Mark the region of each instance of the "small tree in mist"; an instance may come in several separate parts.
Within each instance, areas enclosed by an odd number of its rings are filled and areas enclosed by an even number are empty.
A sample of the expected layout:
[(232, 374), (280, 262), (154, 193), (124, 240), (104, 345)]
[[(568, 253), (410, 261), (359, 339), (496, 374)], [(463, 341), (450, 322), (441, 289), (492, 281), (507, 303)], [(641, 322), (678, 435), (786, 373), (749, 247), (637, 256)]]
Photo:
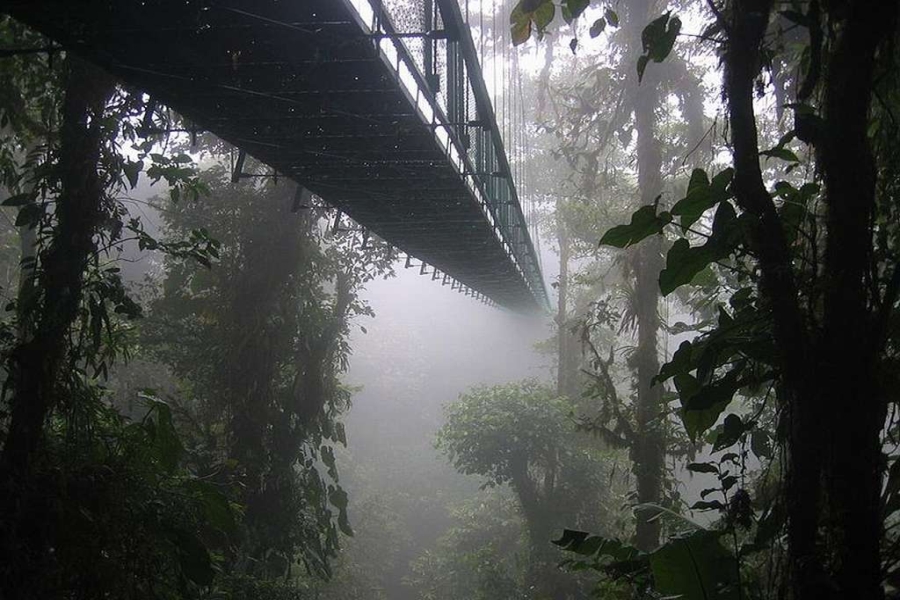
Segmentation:
[(453, 508), (451, 512), (454, 523), (439, 539), (436, 547), (425, 552), (412, 563), (413, 574), (408, 582), (418, 590), (422, 600), (452, 600), (458, 598), (469, 598), (473, 600), (519, 600), (529, 597), (525, 568), (528, 562), (522, 560), (520, 549), (523, 533), (523, 524), (515, 495), (507, 488), (491, 488)]
[(535, 586), (537, 598), (546, 593), (560, 599), (575, 591), (558, 574), (555, 564), (560, 558), (549, 542), (565, 527), (577, 523), (603, 524), (596, 520), (598, 511), (608, 497), (605, 492), (607, 479), (603, 462), (604, 455), (587, 437), (576, 432), (572, 416), (573, 406), (568, 399), (557, 397), (552, 389), (534, 380), (500, 386), (475, 388), (447, 407), (445, 424), (438, 433), (437, 444), (461, 473), (483, 476), (486, 486), (508, 485), (515, 495), (527, 530), (530, 585)]

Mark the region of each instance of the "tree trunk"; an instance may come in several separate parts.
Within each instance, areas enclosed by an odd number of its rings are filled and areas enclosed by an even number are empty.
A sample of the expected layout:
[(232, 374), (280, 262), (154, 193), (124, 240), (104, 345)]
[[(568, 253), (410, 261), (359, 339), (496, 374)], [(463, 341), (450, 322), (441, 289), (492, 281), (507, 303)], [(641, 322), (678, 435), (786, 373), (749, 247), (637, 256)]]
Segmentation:
[[(48, 249), (43, 254), (33, 284), (26, 277), (19, 300), (19, 339), (8, 364), (9, 373), (7, 383), (10, 395), (10, 424), (0, 460), (0, 595), (8, 599), (31, 598), (35, 583), (47, 561), (57, 559), (45, 542), (46, 505), (32, 500), (35, 462), (43, 446), (45, 422), (53, 409), (65, 400), (63, 380), (69, 362), (78, 358), (69, 356), (69, 337), (81, 305), (84, 270), (96, 249), (93, 238), (102, 217), (103, 183), (98, 173), (103, 136), (102, 117), (106, 103), (114, 88), (112, 80), (91, 66), (71, 56), (67, 60), (67, 76), (58, 151), (60, 156), (57, 168), (59, 191), (56, 206), (56, 223)], [(25, 244), (34, 236), (24, 236)]]
[(557, 325), (558, 358), (557, 381), (557, 394), (576, 402), (579, 397), (578, 382), (579, 349), (578, 342), (571, 330), (570, 318), (568, 312), (569, 279), (570, 243), (567, 229), (562, 217), (558, 214), (557, 238), (559, 247), (559, 271), (557, 309), (556, 321)]
[(753, 104), (755, 84), (760, 67), (760, 52), (772, 8), (772, 0), (735, 0), (732, 5), (728, 46), (724, 58), (724, 84), (727, 101), (735, 170), (732, 188), (738, 205), (755, 218), (749, 236), (750, 247), (758, 260), (761, 273), (760, 292), (771, 306), (777, 363), (781, 366), (783, 382), (779, 392), (780, 402), (787, 408), (788, 456), (786, 490), (790, 583), (796, 600), (818, 594), (826, 598), (828, 592), (822, 570), (823, 564), (816, 546), (821, 482), (821, 447), (814, 394), (809, 383), (813, 363), (805, 323), (800, 309), (790, 254), (775, 206), (765, 187), (759, 163), (759, 143)]
[(817, 147), (820, 169), (823, 175), (826, 205), (827, 243), (824, 256), (823, 332), (818, 357), (819, 376), (815, 379), (821, 383), (820, 410), (826, 418), (825, 473), (829, 517), (836, 529), (833, 547), (836, 585), (841, 598), (882, 599), (880, 552), (882, 529), (880, 501), (883, 469), (881, 437), (887, 410), (877, 382), (881, 332), (875, 330), (875, 318), (870, 314), (866, 281), (871, 258), (873, 233), (871, 229), (876, 207), (876, 168), (868, 138), (869, 107), (873, 97), (876, 55), (879, 45), (893, 33), (897, 14), (897, 2), (867, 3), (842, 2), (843, 28), (831, 54), (825, 86), (824, 124), (821, 142)]
[[(660, 324), (658, 309), (659, 293), (658, 278), (661, 268), (662, 240), (660, 236), (652, 236), (634, 250), (632, 254), (635, 284), (638, 343), (634, 358), (637, 374), (636, 437), (631, 453), (637, 484), (637, 499), (639, 504), (660, 503), (664, 455), (661, 386), (650, 383), (659, 372), (658, 335)], [(637, 147), (638, 181), (641, 205), (654, 204), (662, 191), (662, 160), (659, 140), (656, 136), (656, 110), (659, 104), (659, 72), (651, 64), (647, 69), (635, 95), (634, 107)], [(650, 18), (650, 1), (638, 0), (629, 5), (632, 51), (637, 55), (641, 50), (641, 31)], [(660, 528), (658, 520), (649, 521), (638, 513), (635, 541), (637, 547), (648, 552), (660, 544)]]
[(276, 438), (291, 415), (279, 402), (279, 371), (292, 354), (294, 324), (292, 287), (304, 258), (303, 249), (310, 226), (305, 217), (292, 211), (296, 186), (286, 183), (256, 191), (246, 209), (247, 228), (241, 243), (242, 265), (230, 284), (232, 297), (227, 318), (230, 336), (219, 377), (231, 413), (228, 431), (229, 455), (240, 466), (244, 492), (246, 536), (242, 550), (251, 557), (250, 570), (264, 577), (283, 575), (284, 565), (277, 560), (267, 560), (264, 552), (275, 547), (286, 554), (292, 551), (291, 531), (283, 525), (283, 517), (290, 510), (283, 506), (289, 497), (298, 440), (294, 439), (283, 445)]
[(24, 336), (14, 351), (10, 367), (11, 407), (10, 427), (0, 462), (0, 471), (6, 477), (22, 477), (27, 474), (43, 437), (43, 427), (48, 414), (59, 402), (60, 377), (67, 357), (67, 337), (78, 314), (82, 293), (84, 269), (95, 250), (93, 238), (102, 217), (101, 205), (104, 191), (98, 168), (103, 137), (102, 116), (106, 103), (114, 88), (113, 81), (104, 73), (74, 57), (69, 57), (59, 150), (59, 178), (60, 192), (56, 206), (56, 225), (50, 246), (42, 257), (38, 282), (40, 297), (32, 295), (21, 309)]
[[(871, 257), (876, 174), (867, 136), (868, 113), (873, 91), (874, 64), (879, 44), (894, 30), (897, 3), (830, 2), (829, 7), (833, 41), (826, 72), (824, 122), (819, 139), (813, 139), (825, 188), (827, 238), (821, 287), (823, 312), (818, 331), (809, 331), (800, 309), (792, 262), (774, 204), (765, 187), (759, 165), (759, 152), (753, 102), (755, 80), (760, 68), (760, 50), (773, 6), (771, 0), (735, 0), (731, 6), (729, 41), (725, 57), (725, 83), (735, 163), (734, 192), (739, 206), (756, 218), (749, 240), (761, 270), (760, 292), (771, 306), (778, 365), (783, 378), (779, 394), (789, 420), (786, 502), (788, 519), (789, 581), (793, 600), (828, 598), (878, 599), (882, 597), (879, 550), (882, 533), (880, 502), (882, 470), (880, 436), (886, 412), (876, 380), (880, 333), (874, 330), (866, 279)], [(818, 530), (824, 525), (830, 532), (822, 544)]]

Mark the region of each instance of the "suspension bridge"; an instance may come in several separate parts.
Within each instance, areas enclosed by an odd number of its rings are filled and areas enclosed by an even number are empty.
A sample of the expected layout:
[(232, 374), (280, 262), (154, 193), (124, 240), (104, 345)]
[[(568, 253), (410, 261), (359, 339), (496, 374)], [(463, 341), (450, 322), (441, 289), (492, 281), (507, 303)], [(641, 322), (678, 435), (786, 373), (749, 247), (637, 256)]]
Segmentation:
[(191, 123), (240, 148), (236, 178), (246, 153), (289, 177), (389, 243), (421, 261), (421, 271), (474, 295), (515, 310), (547, 310), (548, 304), (533, 227), (528, 227), (532, 204), (520, 200), (526, 142), (524, 109), (515, 53), (507, 37), (509, 2), (484, 0), (9, 0), (0, 8), (184, 116)]

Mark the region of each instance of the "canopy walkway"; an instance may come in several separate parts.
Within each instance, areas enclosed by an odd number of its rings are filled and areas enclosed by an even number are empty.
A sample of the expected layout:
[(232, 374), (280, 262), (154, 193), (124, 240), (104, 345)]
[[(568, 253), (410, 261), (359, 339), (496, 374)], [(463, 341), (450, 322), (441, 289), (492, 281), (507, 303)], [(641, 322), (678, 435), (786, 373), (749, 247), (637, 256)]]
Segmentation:
[[(503, 306), (518, 310), (546, 309), (548, 302), (539, 262), (525, 218), (510, 165), (467, 19), (468, 7), (455, 0), (7, 0), (0, 8), (175, 110), (198, 127), (211, 132), (297, 182), (396, 247), (430, 265), (436, 275), (443, 275)], [(517, 109), (507, 108), (507, 125), (514, 122)], [(484, 40), (484, 24), (477, 35)]]

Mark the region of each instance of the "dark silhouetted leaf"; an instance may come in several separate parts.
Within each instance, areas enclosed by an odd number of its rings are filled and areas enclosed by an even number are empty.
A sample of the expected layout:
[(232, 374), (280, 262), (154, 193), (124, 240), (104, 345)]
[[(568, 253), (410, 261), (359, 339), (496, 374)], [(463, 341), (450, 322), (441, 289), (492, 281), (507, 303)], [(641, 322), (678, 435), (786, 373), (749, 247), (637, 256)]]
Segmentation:
[(646, 205), (637, 210), (632, 216), (630, 224), (616, 226), (607, 231), (600, 240), (600, 245), (607, 245), (621, 248), (625, 248), (642, 240), (651, 235), (660, 233), (665, 226), (671, 222), (672, 216), (668, 211), (656, 215), (656, 205)]
[(673, 355), (671, 360), (662, 366), (658, 375), (653, 382), (662, 382), (667, 380), (678, 374), (687, 373), (695, 368), (692, 358), (693, 348), (691, 341), (683, 341)]
[(715, 246), (708, 243), (701, 246), (691, 247), (687, 239), (679, 238), (673, 245), (667, 254), (665, 269), (659, 274), (659, 284), (661, 295), (666, 296), (681, 286), (690, 283), (698, 273), (708, 266), (718, 258), (718, 251)]
[(776, 158), (795, 163), (800, 162), (800, 160), (793, 151), (783, 147), (777, 147), (760, 152), (760, 155), (772, 158)]
[(714, 176), (711, 183), (706, 173), (703, 169), (695, 169), (692, 173), (685, 198), (677, 202), (672, 209), (672, 215), (681, 216), (681, 227), (688, 228), (696, 222), (705, 211), (731, 197), (726, 189), (733, 176), (733, 169), (729, 168)]
[(687, 470), (692, 472), (699, 473), (718, 473), (718, 469), (716, 465), (712, 463), (704, 462), (692, 462), (687, 465)]
[[(696, 441), (702, 434), (715, 424), (721, 414), (731, 402), (735, 393), (740, 386), (736, 371), (732, 370), (722, 378), (709, 384), (701, 386), (696, 379), (688, 375), (678, 375), (674, 380), (679, 393), (682, 406), (680, 413), (681, 418), (687, 432), (692, 441)], [(684, 381), (687, 377), (694, 381), (692, 386), (685, 386)]]
[(659, 549), (650, 555), (650, 562), (656, 589), (661, 594), (665, 596), (677, 597), (683, 600), (730, 600), (738, 598), (738, 590), (735, 579), (735, 559), (719, 542), (720, 532), (701, 530), (685, 536), (672, 539)]
[(641, 554), (639, 550), (631, 546), (624, 544), (618, 540), (588, 534), (587, 532), (565, 529), (560, 539), (551, 542), (567, 551), (584, 556), (590, 556), (594, 555), (607, 557), (617, 562), (624, 562), (633, 560)]
[(17, 215), (15, 222), (15, 226), (20, 227), (25, 227), (34, 228), (40, 221), (44, 214), (44, 209), (42, 205), (32, 203), (23, 205)]
[(143, 161), (137, 160), (139, 161), (128, 161), (124, 163), (122, 169), (132, 189), (136, 187), (138, 183), (140, 173), (143, 169), (144, 165)]
[(34, 200), (34, 195), (31, 193), (22, 193), (11, 196), (2, 202), (2, 206), (13, 207), (19, 206), (23, 206), (32, 203)]
[(746, 430), (743, 422), (739, 416), (734, 414), (728, 414), (724, 421), (722, 429), (718, 435), (713, 446), (713, 451), (718, 451), (733, 445), (738, 442)]
[(691, 510), (721, 510), (725, 508), (725, 506), (722, 502), (717, 500), (707, 501), (698, 501), (691, 505)]
[(642, 33), (642, 42), (644, 54), (638, 59), (638, 68), (639, 80), (643, 78), (644, 71), (649, 60), (660, 63), (670, 54), (681, 28), (681, 20), (677, 17), (671, 17), (668, 13), (652, 21), (645, 27)]

